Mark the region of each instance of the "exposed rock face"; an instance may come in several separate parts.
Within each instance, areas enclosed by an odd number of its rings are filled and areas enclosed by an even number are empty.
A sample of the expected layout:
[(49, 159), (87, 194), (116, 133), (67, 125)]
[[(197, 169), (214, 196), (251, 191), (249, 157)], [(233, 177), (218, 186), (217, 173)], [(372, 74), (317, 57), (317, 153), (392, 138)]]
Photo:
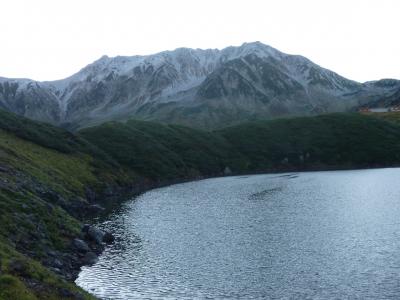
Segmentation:
[(2, 108), (35, 120), (38, 120), (56, 124), (60, 122), (60, 110), (59, 99), (50, 86), (37, 82), (26, 79), (10, 79), (0, 78), (0, 108)]
[(25, 79), (20, 80), (0, 78), (0, 107), (34, 119), (74, 128), (96, 124), (109, 120), (121, 120), (133, 118), (183, 124), (203, 128), (215, 128), (255, 119), (295, 115), (306, 115), (338, 111), (346, 111), (379, 100), (392, 99), (400, 90), (400, 82), (396, 80), (383, 80), (375, 82), (360, 83), (346, 79), (331, 71), (320, 67), (304, 57), (285, 54), (269, 46), (257, 42), (245, 44), (239, 47), (229, 47), (222, 50), (207, 50), (182, 48), (147, 56), (118, 57), (112, 58), (105, 56), (89, 65), (73, 76), (62, 80), (50, 82), (36, 82)]

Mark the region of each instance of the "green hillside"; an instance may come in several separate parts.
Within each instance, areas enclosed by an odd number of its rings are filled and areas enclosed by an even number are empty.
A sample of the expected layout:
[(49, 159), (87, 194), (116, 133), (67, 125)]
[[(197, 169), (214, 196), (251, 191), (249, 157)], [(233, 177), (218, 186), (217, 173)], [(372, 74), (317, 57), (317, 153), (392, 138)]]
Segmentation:
[(99, 192), (108, 185), (117, 185), (128, 180), (128, 175), (122, 172), (116, 162), (81, 138), (63, 130), (44, 124), (35, 122), (1, 111), (0, 116), (0, 260), (0, 299), (69, 299), (80, 295), (84, 298), (91, 298), (73, 284), (61, 279), (55, 272), (46, 267), (57, 261), (62, 261), (61, 256), (70, 252), (71, 240), (80, 235), (81, 225), (78, 219), (80, 209), (89, 205), (86, 195), (88, 189)]
[(113, 122), (82, 130), (80, 134), (90, 142), (104, 151), (126, 168), (131, 169), (142, 176), (157, 180), (180, 178), (191, 178), (199, 176), (221, 175), (227, 165), (233, 166), (238, 170), (243, 169), (247, 160), (239, 153), (223, 138), (216, 134), (176, 125), (167, 125), (149, 122), (131, 120), (125, 123)]
[(227, 167), (237, 173), (265, 172), (269, 171), (375, 167), (397, 165), (400, 161), (400, 127), (396, 124), (372, 117), (356, 114), (331, 114), (312, 117), (294, 118), (252, 122), (212, 132), (206, 132), (175, 125), (166, 125), (142, 121), (112, 122), (80, 131), (81, 135), (91, 143), (97, 146), (122, 165), (133, 170), (142, 176), (158, 179), (169, 179), (183, 176), (200, 175), (206, 176), (223, 174), (223, 170)]
[(313, 117), (307, 117), (255, 122), (224, 129), (216, 133), (223, 137), (239, 152), (250, 161), (247, 172), (287, 169), (304, 169), (351, 168), (386, 166), (398, 165), (400, 161), (400, 126), (376, 118), (357, 114), (330, 114)]

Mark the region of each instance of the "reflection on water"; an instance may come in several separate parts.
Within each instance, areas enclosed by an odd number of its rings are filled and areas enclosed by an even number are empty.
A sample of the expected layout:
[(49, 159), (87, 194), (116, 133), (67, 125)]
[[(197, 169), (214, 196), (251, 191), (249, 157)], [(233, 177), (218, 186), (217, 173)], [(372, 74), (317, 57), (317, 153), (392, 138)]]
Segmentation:
[(103, 299), (227, 299), (258, 299), (263, 298), (282, 299), (400, 299), (400, 169), (381, 169), (375, 170), (259, 175), (244, 177), (226, 177), (176, 185), (151, 191), (126, 203), (102, 225), (116, 235), (117, 241), (104, 252), (98, 263), (90, 267), (84, 267), (77, 281), (80, 286)]
[(260, 192), (255, 193), (249, 196), (249, 199), (254, 200), (261, 200), (268, 199), (269, 194), (271, 197), (274, 193), (282, 191), (282, 189), (281, 187), (277, 187), (275, 188), (264, 190)]

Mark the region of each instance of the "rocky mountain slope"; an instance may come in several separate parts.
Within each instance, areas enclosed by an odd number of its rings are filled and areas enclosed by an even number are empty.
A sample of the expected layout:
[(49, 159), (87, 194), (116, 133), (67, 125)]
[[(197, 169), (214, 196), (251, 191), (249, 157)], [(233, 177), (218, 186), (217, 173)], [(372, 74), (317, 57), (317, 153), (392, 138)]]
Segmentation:
[(146, 56), (116, 57), (112, 58), (105, 56), (87, 66), (71, 77), (61, 80), (49, 82), (37, 82), (26, 79), (14, 79), (0, 78), (0, 107), (32, 119), (44, 121), (71, 128), (77, 128), (97, 124), (111, 120), (123, 120), (132, 118), (182, 124), (194, 127), (213, 129), (239, 123), (243, 121), (297, 115), (311, 115), (329, 112), (347, 111), (371, 102), (392, 97), (400, 88), (400, 81), (390, 80), (362, 83), (349, 80), (312, 62), (305, 57), (285, 54), (269, 46), (256, 42), (236, 47), (229, 47), (221, 50), (211, 49), (206, 50), (182, 48)]

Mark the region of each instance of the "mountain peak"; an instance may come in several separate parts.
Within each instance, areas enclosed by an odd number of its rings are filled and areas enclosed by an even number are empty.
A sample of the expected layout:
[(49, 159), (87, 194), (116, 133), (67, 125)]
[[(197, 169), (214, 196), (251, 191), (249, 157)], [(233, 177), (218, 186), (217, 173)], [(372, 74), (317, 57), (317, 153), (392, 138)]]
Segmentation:
[(239, 46), (232, 46), (222, 49), (221, 51), (226, 60), (234, 59), (247, 56), (248, 55), (255, 55), (261, 58), (272, 57), (276, 59), (281, 59), (285, 54), (272, 47), (262, 43), (258, 41), (254, 42), (244, 43)]
[(272, 49), (276, 51), (277, 51), (276, 49), (259, 41), (256, 41), (252, 42), (245, 42), (240, 46), (239, 47), (251, 49)]

